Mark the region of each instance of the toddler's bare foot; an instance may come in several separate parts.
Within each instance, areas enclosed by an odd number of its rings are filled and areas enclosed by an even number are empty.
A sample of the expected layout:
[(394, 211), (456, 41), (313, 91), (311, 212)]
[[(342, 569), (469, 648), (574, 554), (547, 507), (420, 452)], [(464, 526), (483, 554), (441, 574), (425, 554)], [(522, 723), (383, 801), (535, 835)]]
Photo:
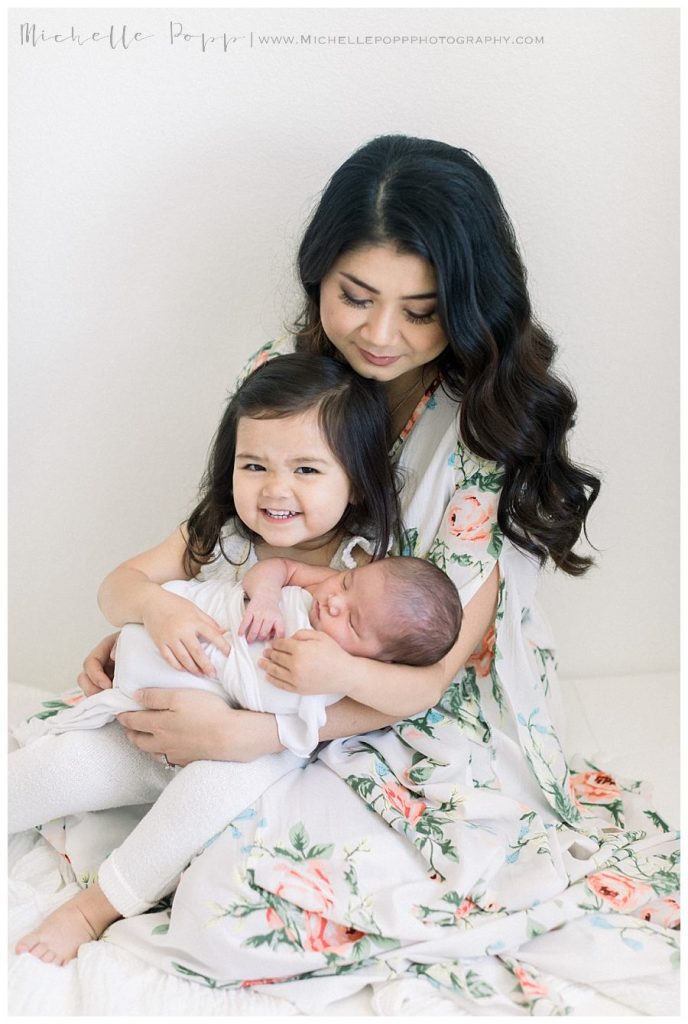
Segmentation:
[(20, 939), (15, 948), (16, 953), (28, 952), (45, 962), (63, 965), (75, 957), (81, 944), (98, 939), (105, 929), (121, 916), (108, 901), (97, 883), (87, 889), (83, 890), (52, 913), (33, 931)]

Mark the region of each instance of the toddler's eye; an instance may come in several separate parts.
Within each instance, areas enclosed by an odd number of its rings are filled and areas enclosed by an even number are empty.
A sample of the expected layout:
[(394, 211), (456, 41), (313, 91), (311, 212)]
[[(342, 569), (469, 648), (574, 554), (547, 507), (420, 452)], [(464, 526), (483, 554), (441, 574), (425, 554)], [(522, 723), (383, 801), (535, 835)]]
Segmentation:
[(243, 466), (239, 467), (250, 472), (257, 472), (264, 471), (264, 467), (262, 465), (254, 463), (250, 463)]
[(307, 466), (298, 467), (295, 472), (303, 475), (307, 475), (316, 474), (319, 472), (316, 468)]

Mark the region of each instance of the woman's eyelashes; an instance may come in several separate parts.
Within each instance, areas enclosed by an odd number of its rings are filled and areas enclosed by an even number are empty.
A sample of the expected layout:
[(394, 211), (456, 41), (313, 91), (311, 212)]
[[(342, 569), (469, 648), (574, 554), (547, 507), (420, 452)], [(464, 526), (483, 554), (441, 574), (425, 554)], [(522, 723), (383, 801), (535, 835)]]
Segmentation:
[[(434, 310), (426, 313), (418, 313), (404, 308), (403, 315), (407, 321), (414, 324), (428, 324), (434, 321)], [(365, 309), (372, 300), (365, 298), (357, 298), (351, 295), (343, 289), (340, 295), (341, 301), (346, 304), (358, 309)]]

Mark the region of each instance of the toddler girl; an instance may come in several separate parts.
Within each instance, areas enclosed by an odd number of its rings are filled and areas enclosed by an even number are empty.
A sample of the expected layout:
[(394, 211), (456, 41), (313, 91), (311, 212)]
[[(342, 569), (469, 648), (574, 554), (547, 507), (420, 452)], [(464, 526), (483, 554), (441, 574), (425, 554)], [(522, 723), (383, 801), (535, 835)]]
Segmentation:
[[(122, 564), (104, 581), (99, 596), (101, 608), (114, 624), (141, 623), (124, 629), (117, 664), (137, 667), (129, 649), (132, 629), (138, 647), (144, 627), (163, 665), (176, 670), (186, 687), (193, 682), (212, 687), (219, 673), (229, 679), (245, 632), (250, 640), (284, 631), (283, 609), (275, 608), (282, 585), (303, 583), (309, 590), (301, 621), (288, 622), (326, 632), (352, 653), (389, 660), (413, 659), (407, 640), (414, 633), (427, 660), (438, 660), (456, 640), (461, 606), (448, 621), (445, 649), (426, 639), (419, 609), (427, 609), (426, 622), (438, 622), (440, 608), (452, 605), (451, 592), (442, 590), (444, 575), (426, 564), (413, 568), (414, 559), (393, 559), (397, 566), (356, 565), (384, 555), (399, 525), (395, 480), (387, 457), (388, 429), (386, 407), (378, 386), (331, 359), (289, 354), (265, 365), (248, 378), (229, 404), (216, 436), (200, 502), (185, 525), (159, 546)], [(314, 745), (329, 697), (301, 697), (264, 685), (260, 693), (273, 692), (283, 714), (280, 735), (287, 750), (247, 764), (196, 761), (171, 776), (163, 754), (161, 765), (129, 745), (116, 723), (86, 732), (80, 707), (57, 716), (45, 728), (53, 733), (10, 755), (10, 829), (16, 831), (60, 815), (155, 800), (155, 806), (99, 869), (98, 882), (66, 903), (16, 946), (57, 964), (73, 958), (82, 942), (97, 938), (114, 919), (143, 912), (175, 887), (178, 876), (193, 855), (278, 778), (301, 764)], [(251, 600), (238, 630), (235, 616), (222, 614), (229, 604), (243, 612), (232, 583), (239, 579)], [(107, 693), (83, 701), (82, 707), (96, 708), (109, 702)], [(396, 630), (388, 622), (395, 592), (399, 597)], [(414, 631), (401, 610), (414, 604)], [(162, 585), (196, 575), (204, 582)], [(204, 612), (200, 592), (215, 599)], [(233, 619), (231, 651), (224, 635)], [(307, 714), (301, 713), (309, 700), (317, 703)], [(283, 559), (287, 552), (306, 564)], [(430, 582), (418, 573), (437, 573)], [(139, 676), (132, 686), (151, 682)]]

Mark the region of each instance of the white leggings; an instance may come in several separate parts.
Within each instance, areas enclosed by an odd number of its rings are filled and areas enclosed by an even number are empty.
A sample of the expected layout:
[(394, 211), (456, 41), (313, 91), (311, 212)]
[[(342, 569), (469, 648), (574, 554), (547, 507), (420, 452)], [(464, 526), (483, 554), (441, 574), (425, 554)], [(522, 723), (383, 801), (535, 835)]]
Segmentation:
[(99, 729), (47, 736), (9, 754), (9, 832), (17, 832), (65, 815), (120, 806), (155, 802), (151, 809), (120, 846), (101, 864), (97, 879), (108, 901), (124, 918), (143, 912), (175, 889), (179, 876), (194, 855), (214, 836), (257, 799), (270, 785), (306, 761), (285, 750), (248, 763), (209, 761), (196, 761), (173, 773), (130, 744), (121, 726), (114, 722)]

